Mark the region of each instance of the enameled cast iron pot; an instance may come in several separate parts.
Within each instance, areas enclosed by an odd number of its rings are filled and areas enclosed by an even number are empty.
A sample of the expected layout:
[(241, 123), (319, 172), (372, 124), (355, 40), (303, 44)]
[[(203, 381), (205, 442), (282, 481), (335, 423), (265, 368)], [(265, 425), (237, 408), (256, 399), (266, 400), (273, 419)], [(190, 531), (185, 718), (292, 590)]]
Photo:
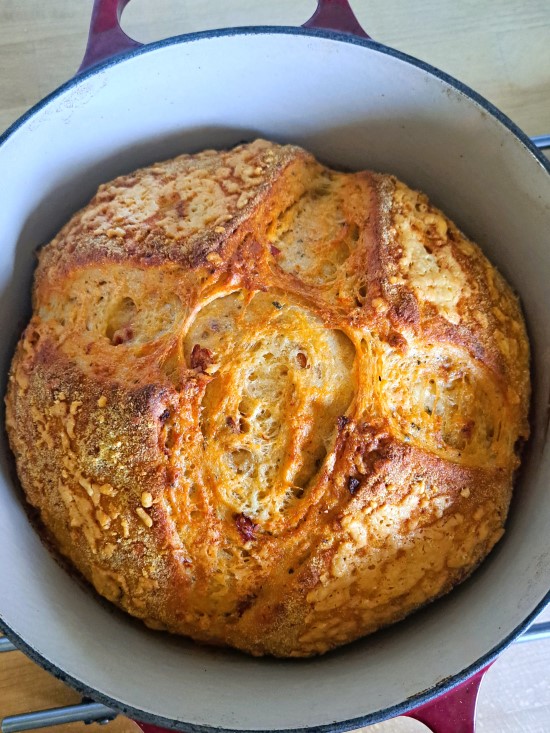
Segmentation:
[[(417, 60), (376, 43), (364, 33), (344, 0), (321, 0), (316, 14), (303, 28), (253, 27), (194, 33), (143, 46), (125, 37), (117, 21), (128, 0), (96, 0), (87, 54), (80, 73), (18, 120), (0, 139), (0, 299), (2, 390), (13, 349), (29, 314), (29, 296), (35, 248), (52, 237), (73, 212), (89, 200), (98, 184), (128, 170), (181, 152), (228, 145), (258, 136), (303, 145), (330, 166), (387, 170), (428, 193), (484, 250), (521, 295), (533, 347), (533, 432), (516, 492), (505, 538), (472, 578), (445, 598), (390, 629), (317, 659), (298, 661), (255, 659), (236, 653), (200, 647), (188, 641), (149, 631), (102, 603), (73, 581), (48, 553), (29, 524), (6, 444), (2, 438), (0, 489), (0, 616), (2, 629), (26, 654), (92, 697), (141, 720), (189, 731), (344, 731), (410, 711), (440, 732), (472, 731), (475, 680), (464, 683), (483, 668), (543, 609), (550, 586), (550, 453), (547, 440), (550, 381), (550, 165), (526, 137), (492, 105), (455, 80)], [(444, 704), (429, 702), (451, 688), (455, 693)]]

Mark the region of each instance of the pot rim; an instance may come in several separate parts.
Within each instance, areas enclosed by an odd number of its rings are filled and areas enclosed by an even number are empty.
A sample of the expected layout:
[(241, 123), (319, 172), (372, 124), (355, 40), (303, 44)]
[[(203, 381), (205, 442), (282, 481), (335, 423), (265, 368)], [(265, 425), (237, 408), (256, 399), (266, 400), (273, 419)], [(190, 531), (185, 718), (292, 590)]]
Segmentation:
[[(550, 602), (550, 588), (537, 606), (498, 644), (463, 670), (447, 677), (433, 687), (410, 696), (400, 703), (354, 718), (308, 727), (276, 729), (256, 729), (250, 730), (219, 727), (178, 721), (134, 708), (95, 690), (63, 670), (26, 643), (3, 619), (0, 610), (0, 631), (30, 659), (86, 697), (90, 697), (126, 716), (161, 727), (193, 733), (340, 733), (370, 725), (402, 715), (443, 695), (492, 663), (514, 639), (527, 629), (534, 619)], [(506, 115), (481, 95), (462, 82), (424, 61), (375, 41), (338, 31), (290, 26), (265, 26), (233, 27), (182, 34), (146, 44), (109, 58), (77, 74), (38, 102), (8, 127), (0, 137), (0, 148), (21, 127), (44, 107), (81, 82), (129, 59), (164, 47), (225, 36), (270, 35), (287, 35), (324, 38), (367, 48), (405, 62), (446, 83), (478, 105), (509, 130), (550, 175), (550, 160), (535, 146), (527, 135)]]
[(416, 57), (368, 38), (364, 38), (343, 32), (323, 29), (289, 26), (243, 26), (209, 30), (177, 35), (142, 45), (108, 58), (75, 75), (31, 107), (9, 126), (0, 136), (0, 147), (28, 120), (49, 103), (82, 81), (108, 68), (119, 64), (131, 58), (168, 46), (226, 36), (249, 35), (288, 35), (324, 38), (358, 46), (366, 47), (410, 64), (448, 84), (483, 108), (487, 112), (505, 126), (529, 151), (549, 174), (550, 172), (550, 161), (533, 143), (529, 137), (511, 119), (492, 103), (467, 85), (451, 75)]

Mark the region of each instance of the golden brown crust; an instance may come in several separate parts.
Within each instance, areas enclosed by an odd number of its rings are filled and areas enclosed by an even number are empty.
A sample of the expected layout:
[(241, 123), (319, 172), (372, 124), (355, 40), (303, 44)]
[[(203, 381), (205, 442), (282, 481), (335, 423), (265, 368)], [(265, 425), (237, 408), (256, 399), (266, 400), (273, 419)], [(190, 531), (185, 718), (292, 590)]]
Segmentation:
[(391, 177), (367, 172), (344, 174), (326, 169), (300, 148), (259, 141), (224, 152), (209, 151), (151, 166), (106, 184), (41, 253), (34, 288), (34, 313), (14, 356), (6, 401), (8, 433), (22, 484), (57, 547), (104, 596), (148, 624), (216, 644), (229, 644), (257, 655), (302, 656), (320, 653), (391, 623), (452, 588), (476, 567), (502, 535), (518, 460), (517, 444), (528, 436), (529, 351), (519, 304), (505, 282), (473, 244), (423, 196)]

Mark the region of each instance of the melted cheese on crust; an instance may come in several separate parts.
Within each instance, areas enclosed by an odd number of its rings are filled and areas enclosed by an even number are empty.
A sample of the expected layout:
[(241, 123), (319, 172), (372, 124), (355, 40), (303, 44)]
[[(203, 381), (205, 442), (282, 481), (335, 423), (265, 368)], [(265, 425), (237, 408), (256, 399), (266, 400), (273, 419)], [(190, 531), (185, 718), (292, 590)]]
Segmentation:
[(321, 653), (397, 620), (449, 590), (471, 573), (502, 535), (518, 460), (518, 445), (528, 437), (529, 350), (518, 300), (480, 250), (422, 195), (390, 176), (366, 172), (346, 174), (324, 168), (302, 149), (259, 141), (224, 152), (206, 151), (151, 166), (101, 186), (95, 198), (41, 252), (34, 287), (34, 312), (14, 355), (7, 396), (7, 428), (22, 485), (55, 546), (109, 600), (150, 625), (210, 643), (231, 645), (257, 655), (302, 656)]

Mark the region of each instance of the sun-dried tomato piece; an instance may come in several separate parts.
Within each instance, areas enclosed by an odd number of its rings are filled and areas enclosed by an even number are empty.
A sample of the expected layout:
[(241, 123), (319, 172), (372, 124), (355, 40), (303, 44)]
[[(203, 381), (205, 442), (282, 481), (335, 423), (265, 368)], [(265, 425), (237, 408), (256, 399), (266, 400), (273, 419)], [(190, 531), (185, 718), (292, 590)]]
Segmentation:
[(208, 366), (215, 362), (213, 353), (210, 349), (201, 347), (199, 344), (195, 344), (191, 352), (190, 363), (192, 369), (199, 369), (204, 372)]
[(244, 541), (249, 541), (254, 539), (256, 531), (258, 527), (249, 517), (242, 513), (235, 516), (235, 523), (238, 531)]

